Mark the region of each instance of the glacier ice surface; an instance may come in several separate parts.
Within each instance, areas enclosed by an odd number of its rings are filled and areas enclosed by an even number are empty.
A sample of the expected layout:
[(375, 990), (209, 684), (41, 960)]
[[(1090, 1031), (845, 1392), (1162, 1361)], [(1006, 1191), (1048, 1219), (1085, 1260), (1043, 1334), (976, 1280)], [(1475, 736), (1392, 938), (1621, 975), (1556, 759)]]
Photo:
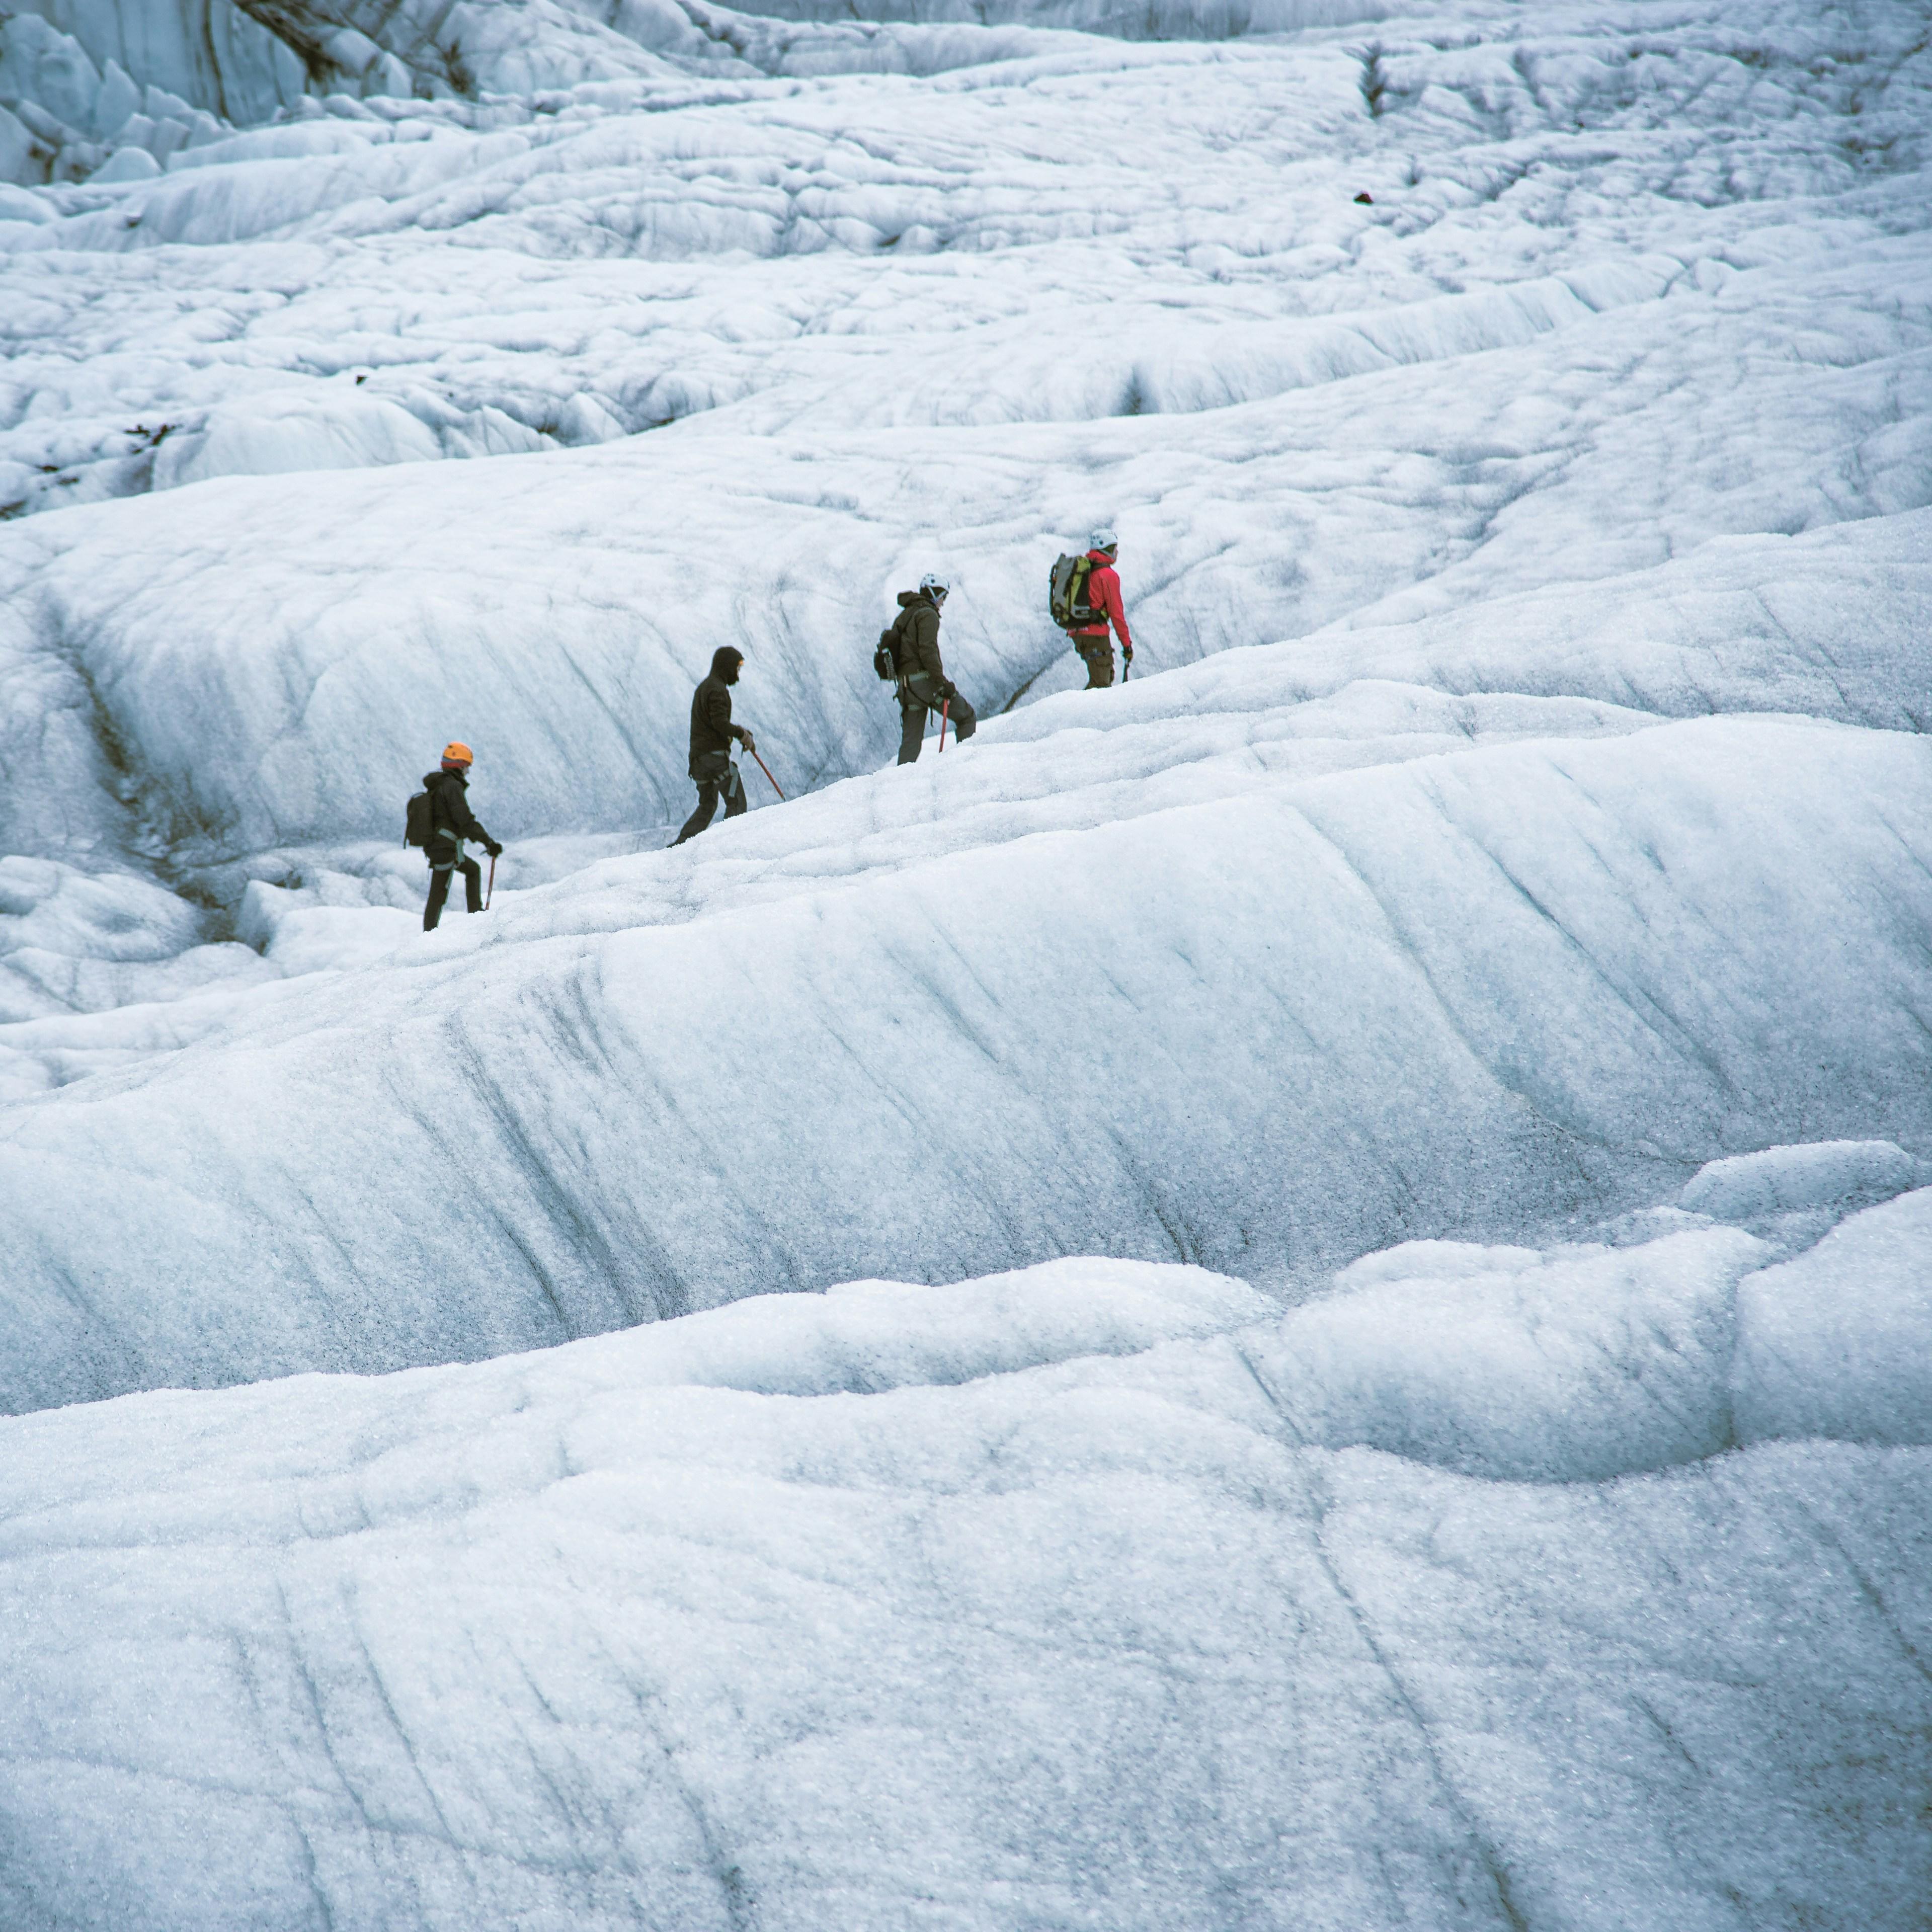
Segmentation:
[[(1148, 1926), (1913, 1927), (1930, 1894), (1932, 1064), (1932, 259), (1926, 244), (1932, 61), (1916, 5), (509, 5), (388, 8), (308, 69), (220, 1), (45, 0), (0, 40), (0, 1922), (24, 1928)], [(449, 736), (477, 745), (476, 806), (507, 848), (490, 914), (423, 937), (401, 802)], [(898, 720), (867, 659), (894, 588), (947, 570), (946, 662), (987, 721), (970, 746), (890, 769)], [(739, 708), (787, 792), (676, 854), (688, 688), (721, 642), (748, 652)], [(1100, 520), (1120, 529), (1136, 674), (1092, 695), (1039, 606), (1051, 556)], [(413, 88), (460, 38), (473, 88)]]
[[(1724, 1389), (1732, 1294), (1755, 1244), (1720, 1232), (1622, 1251), (1403, 1250), (1282, 1317), (1237, 1284), (1172, 1265), (1068, 1262), (949, 1288), (868, 1282), (821, 1296), (776, 1295), (535, 1354), (372, 1379), (309, 1376), (209, 1394), (164, 1392), (0, 1421), (0, 1585), (11, 1630), (0, 1784), (17, 1847), (0, 1882), (21, 1923), (95, 1900), (144, 1924), (345, 1924), (838, 1927), (1064, 1924), (1906, 1925), (1932, 1874), (1920, 1813), (1931, 1766), (1926, 1444), (1869, 1447), (1860, 1420), (1718, 1456), (1672, 1422)], [(1595, 1441), (1535, 1481), (1454, 1473), (1487, 1408), (1514, 1394), (1595, 1412)], [(1292, 1357), (1372, 1397), (1332, 1447), (1269, 1370)], [(1757, 1398), (1765, 1435), (1792, 1420), (1770, 1388)], [(1430, 1407), (1459, 1381), (1471, 1411)]]

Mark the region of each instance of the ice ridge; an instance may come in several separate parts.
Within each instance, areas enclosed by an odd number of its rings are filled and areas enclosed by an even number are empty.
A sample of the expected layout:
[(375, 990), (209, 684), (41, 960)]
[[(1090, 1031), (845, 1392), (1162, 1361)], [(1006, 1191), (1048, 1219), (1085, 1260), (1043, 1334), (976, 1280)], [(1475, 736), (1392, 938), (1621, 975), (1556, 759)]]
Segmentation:
[[(1908, 1791), (1925, 1772), (1922, 1528), (1932, 1463), (1924, 1449), (1773, 1440), (1613, 1481), (1479, 1480), (1377, 1450), (1299, 1445), (1310, 1413), (1266, 1391), (1255, 1370), (1322, 1364), (1340, 1396), (1382, 1384), (1386, 1422), (1418, 1447), (1422, 1390), (1450, 1386), (1440, 1345), (1460, 1336), (1466, 1411), (1436, 1442), (1453, 1450), (1519, 1396), (1562, 1433), (1562, 1388), (1674, 1424), (1695, 1405), (1670, 1346), (1710, 1340), (1753, 1238), (1712, 1228), (1618, 1252), (1408, 1248), (1364, 1266), (1327, 1301), (1270, 1318), (1240, 1285), (1178, 1268), (1075, 1262), (949, 1289), (866, 1283), (825, 1297), (776, 1297), (532, 1355), (371, 1379), (308, 1377), (210, 1394), (164, 1394), (0, 1422), (0, 1593), (10, 1625), (0, 1792), (18, 1849), (0, 1882), (20, 1923), (49, 1923), (78, 1868), (113, 1911), (156, 1928), (312, 1919), (448, 1929), (483, 1911), (608, 1928), (784, 1922), (826, 1932), (937, 1920), (1016, 1926), (1039, 1911), (1136, 1928), (1220, 1922), (1394, 1928), (1422, 1917), (1570, 1925), (1906, 1925), (1929, 1870)], [(1847, 1221), (1848, 1242), (1928, 1210), (1924, 1190)], [(1825, 1243), (1796, 1266), (1859, 1268)]]

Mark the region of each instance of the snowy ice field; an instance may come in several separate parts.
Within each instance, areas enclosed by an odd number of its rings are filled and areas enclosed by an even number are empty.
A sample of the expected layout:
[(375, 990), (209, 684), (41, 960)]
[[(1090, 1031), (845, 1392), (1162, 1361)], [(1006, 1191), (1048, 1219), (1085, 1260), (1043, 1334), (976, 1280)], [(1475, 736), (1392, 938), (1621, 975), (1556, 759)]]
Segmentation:
[[(1932, 20), (1923, 4), (1340, 4), (620, 5), (0, 0), (0, 1927), (516, 1928), (1924, 1928), (1932, 1873)], [(477, 747), (472, 802), (506, 847), (490, 913), (424, 936), (402, 802), (452, 735)], [(945, 570), (946, 663), (986, 720), (971, 743), (891, 770), (898, 719), (868, 660), (894, 590)], [(688, 691), (721, 642), (748, 654), (737, 709), (788, 794), (679, 850)], [(1104, 520), (1120, 530), (1135, 676), (1092, 694), (1042, 608), (1052, 556)]]

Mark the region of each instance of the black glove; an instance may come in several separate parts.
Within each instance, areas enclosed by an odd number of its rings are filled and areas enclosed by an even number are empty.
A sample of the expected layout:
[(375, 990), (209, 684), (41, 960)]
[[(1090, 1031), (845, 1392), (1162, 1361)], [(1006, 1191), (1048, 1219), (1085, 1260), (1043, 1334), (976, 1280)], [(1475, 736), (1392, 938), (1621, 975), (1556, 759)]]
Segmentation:
[(1129, 644), (1123, 646), (1124, 660), (1129, 664), (1132, 661), (1134, 653), (1132, 646)]
[(956, 686), (948, 680), (943, 681), (940, 687), (943, 699), (948, 703), (957, 700), (959, 695)]
[(484, 848), (489, 856), (494, 860), (500, 856), (504, 848), (500, 843), (492, 840), (484, 842)]

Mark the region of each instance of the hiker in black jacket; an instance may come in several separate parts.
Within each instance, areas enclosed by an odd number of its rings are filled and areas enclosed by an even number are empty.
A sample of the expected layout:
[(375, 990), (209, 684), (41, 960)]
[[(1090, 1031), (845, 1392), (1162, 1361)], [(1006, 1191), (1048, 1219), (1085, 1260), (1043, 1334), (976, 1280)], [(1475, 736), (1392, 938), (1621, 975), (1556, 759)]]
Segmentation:
[(929, 715), (944, 711), (962, 742), (975, 733), (977, 715), (945, 674), (938, 642), (941, 609), (949, 590), (943, 578), (928, 573), (916, 592), (898, 593), (901, 614), (894, 627), (894, 656), (898, 672), (898, 694), (902, 713), (902, 741), (897, 761), (901, 766), (918, 760)]
[(464, 841), (480, 844), (494, 860), (502, 850), (473, 815), (466, 799), (466, 778), (474, 754), (467, 745), (454, 741), (445, 748), (440, 770), (424, 775), (423, 783), (430, 801), (431, 830), (425, 850), (430, 869), (430, 882), (423, 918), (424, 932), (435, 930), (442, 916), (454, 872), (460, 870), (465, 880), (466, 911), (475, 914), (483, 909), (481, 870), (476, 861), (464, 856)]
[(698, 805), (673, 843), (674, 847), (694, 836), (710, 825), (722, 796), (728, 819), (743, 814), (748, 808), (742, 778), (730, 754), (734, 740), (754, 752), (755, 742), (750, 731), (732, 723), (730, 687), (736, 682), (743, 661), (742, 653), (728, 646), (715, 651), (710, 674), (698, 685), (692, 704), (688, 770), (699, 791)]

